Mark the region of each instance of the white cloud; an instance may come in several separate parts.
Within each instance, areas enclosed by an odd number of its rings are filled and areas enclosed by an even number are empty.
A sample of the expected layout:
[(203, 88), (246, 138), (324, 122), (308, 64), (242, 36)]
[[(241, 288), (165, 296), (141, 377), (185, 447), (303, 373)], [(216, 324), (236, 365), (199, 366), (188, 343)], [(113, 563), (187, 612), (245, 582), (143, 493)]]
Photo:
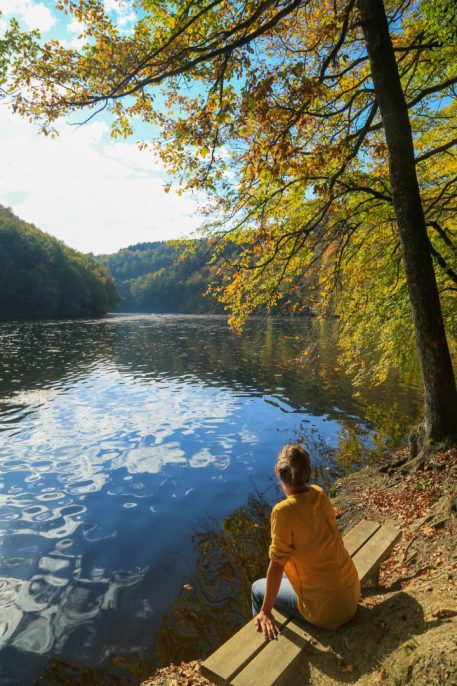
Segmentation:
[(86, 42), (84, 35), (85, 25), (81, 22), (79, 22), (76, 18), (72, 18), (66, 25), (66, 31), (70, 34), (71, 38), (64, 38), (60, 41), (63, 46), (67, 49), (79, 51)]
[(124, 33), (127, 33), (137, 18), (136, 14), (126, 2), (122, 2), (122, 0), (104, 0), (104, 7), (106, 12), (114, 14), (116, 18), (116, 23), (119, 29), (123, 30)]
[(128, 28), (135, 22), (137, 17), (135, 12), (131, 11), (121, 14), (119, 14), (117, 24), (119, 28), (124, 29)]
[(55, 25), (56, 21), (49, 8), (43, 3), (30, 0), (2, 0), (1, 5), (1, 10), (6, 18), (14, 16), (23, 22), (29, 30), (38, 29), (43, 33), (49, 30)]
[(33, 125), (9, 113), (4, 106), (0, 111), (0, 204), (10, 206), (18, 216), (57, 237), (71, 246), (84, 251), (111, 252), (136, 242), (168, 239), (190, 233), (198, 224), (198, 219), (193, 215), (196, 211), (196, 201), (188, 195), (180, 197), (173, 192), (165, 193), (163, 189), (164, 175), (162, 164), (152, 153), (138, 150), (134, 143), (113, 141), (108, 135), (107, 123), (94, 121), (80, 127), (61, 126), (61, 136), (53, 140), (37, 134)]
[(112, 11), (117, 12), (121, 11), (123, 3), (119, 0), (104, 0), (104, 7), (106, 12)]
[(83, 32), (85, 27), (83, 23), (79, 21), (75, 18), (73, 18), (67, 25), (67, 30), (71, 33), (75, 34), (79, 34)]

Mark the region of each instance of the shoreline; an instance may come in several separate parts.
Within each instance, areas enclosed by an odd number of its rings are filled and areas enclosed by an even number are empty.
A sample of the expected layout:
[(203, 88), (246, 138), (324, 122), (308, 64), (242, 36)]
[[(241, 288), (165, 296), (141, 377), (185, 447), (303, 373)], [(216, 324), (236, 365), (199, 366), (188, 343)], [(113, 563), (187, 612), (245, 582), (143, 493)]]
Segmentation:
[[(358, 686), (402, 686), (410, 683), (416, 686), (457, 686), (457, 448), (438, 453), (422, 470), (405, 474), (406, 450), (399, 451), (383, 460), (339, 479), (334, 485), (332, 502), (336, 510), (341, 530), (345, 532), (363, 518), (384, 522), (389, 520), (401, 527), (403, 535), (389, 558), (381, 566), (379, 587), (364, 590), (359, 610), (355, 618), (336, 633), (313, 630), (309, 645), (303, 653), (296, 678), (296, 684), (315, 686), (337, 686), (349, 683)], [(205, 654), (194, 660), (159, 668), (154, 675), (142, 682), (141, 686), (209, 686), (210, 682), (200, 674), (199, 666)]]

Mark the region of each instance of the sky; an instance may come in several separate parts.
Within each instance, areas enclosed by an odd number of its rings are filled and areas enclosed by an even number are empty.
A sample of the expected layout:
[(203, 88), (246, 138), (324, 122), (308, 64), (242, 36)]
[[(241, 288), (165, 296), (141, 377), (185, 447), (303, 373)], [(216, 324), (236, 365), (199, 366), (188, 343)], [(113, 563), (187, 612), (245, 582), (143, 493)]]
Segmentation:
[[(189, 235), (202, 221), (198, 214), (197, 200), (189, 194), (179, 196), (172, 190), (167, 194), (164, 189), (167, 178), (161, 161), (150, 151), (137, 149), (134, 136), (131, 140), (113, 140), (109, 134), (109, 123), (99, 115), (83, 126), (74, 127), (63, 121), (58, 122), (59, 138), (51, 139), (39, 134), (37, 126), (11, 113), (5, 104), (0, 104), (0, 204), (11, 208), (16, 215), (63, 241), (68, 245), (84, 252), (109, 253), (138, 242), (163, 240)], [(44, 39), (59, 38), (65, 45), (78, 47), (79, 24), (55, 10), (53, 0), (0, 0), (3, 17), (0, 21), (0, 30), (10, 16), (18, 18), (23, 28), (40, 30)], [(126, 31), (134, 18), (128, 8), (113, 0), (105, 0), (106, 7)]]

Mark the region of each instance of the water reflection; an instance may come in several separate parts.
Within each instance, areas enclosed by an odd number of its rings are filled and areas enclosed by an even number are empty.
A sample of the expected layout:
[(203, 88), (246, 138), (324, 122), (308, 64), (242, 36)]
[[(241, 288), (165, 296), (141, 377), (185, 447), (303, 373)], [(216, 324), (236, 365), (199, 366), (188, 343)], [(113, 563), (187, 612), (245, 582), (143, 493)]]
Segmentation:
[(395, 378), (390, 378), (383, 387), (365, 387), (357, 398), (349, 378), (338, 366), (334, 323), (314, 320), (251, 320), (244, 335), (238, 336), (227, 330), (224, 319), (217, 317), (164, 317), (154, 325), (147, 321), (138, 327), (131, 323), (119, 329), (113, 345), (113, 361), (121, 371), (141, 381), (144, 377), (182, 379), (191, 384), (201, 382), (218, 387), (224, 386), (241, 395), (256, 394), (286, 412), (305, 411), (314, 416), (327, 415), (333, 419), (352, 415), (363, 416), (363, 408), (371, 403), (389, 406), (394, 395), (404, 413), (411, 415), (418, 411), (418, 394), (408, 395), (412, 383), (402, 384)]
[[(155, 316), (117, 316), (96, 321), (0, 324), (1, 367), (0, 384), (0, 682), (6, 686), (29, 685), (40, 673), (53, 683), (71, 683), (67, 674), (91, 675), (89, 683), (105, 683), (103, 675), (127, 671), (131, 683), (136, 683), (152, 650), (163, 616), (178, 596), (194, 610), (203, 595), (231, 598), (252, 572), (249, 561), (241, 571), (220, 540), (194, 534), (197, 519), (224, 518), (245, 502), (249, 492), (269, 490), (272, 458), (284, 441), (304, 436), (322, 472), (338, 469), (335, 458), (339, 434), (359, 426), (365, 446), (370, 439), (368, 418), (383, 415), (395, 397), (403, 426), (412, 421), (420, 398), (416, 388), (396, 382), (379, 389), (366, 388), (355, 398), (348, 379), (337, 368), (332, 327), (314, 322), (251, 321), (243, 338), (229, 333), (222, 318)], [(157, 643), (156, 658), (164, 661), (172, 649), (172, 615), (168, 613)], [(192, 576), (195, 562), (200, 576), (204, 566), (219, 572), (214, 586), (191, 582), (199, 594), (181, 590)], [(200, 631), (211, 643), (211, 619), (202, 613)], [(249, 526), (238, 513), (222, 531), (230, 537), (230, 527)], [(204, 555), (210, 540), (220, 554), (217, 561)], [(254, 564), (255, 553), (247, 543), (243, 555)], [(240, 620), (236, 608), (226, 630)]]
[(210, 523), (199, 528), (193, 535), (193, 543), (197, 557), (194, 573), (180, 591), (175, 602), (165, 615), (155, 649), (155, 660), (159, 665), (205, 657), (226, 640), (251, 617), (250, 590), (253, 580), (264, 576), (268, 562), (267, 555), (270, 534), (269, 519), (272, 503), (261, 494), (255, 493), (249, 497), (246, 505), (238, 508), (225, 519), (220, 527)]
[(269, 539), (269, 517), (271, 502), (263, 494), (255, 493), (250, 495), (245, 505), (238, 508), (222, 521), (222, 525), (210, 520), (202, 521), (192, 535), (195, 563), (190, 566), (175, 600), (164, 615), (157, 637), (154, 651), (143, 657), (124, 654), (109, 657), (96, 669), (84, 667), (58, 658), (51, 660), (45, 668), (39, 683), (43, 686), (54, 684), (84, 685), (137, 683), (151, 675), (156, 667), (174, 662), (204, 657), (239, 628), (250, 616), (250, 587), (253, 580), (264, 575), (267, 563), (267, 554)]

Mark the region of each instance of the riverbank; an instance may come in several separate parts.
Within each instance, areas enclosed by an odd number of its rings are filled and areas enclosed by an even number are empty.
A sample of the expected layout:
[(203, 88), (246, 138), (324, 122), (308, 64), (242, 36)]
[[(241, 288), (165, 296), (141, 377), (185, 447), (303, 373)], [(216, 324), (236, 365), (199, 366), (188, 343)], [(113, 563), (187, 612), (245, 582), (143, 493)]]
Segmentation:
[[(407, 451), (400, 451), (384, 462), (363, 469), (340, 480), (331, 491), (342, 531), (346, 531), (363, 518), (395, 522), (402, 530), (402, 538), (389, 559), (382, 565), (379, 587), (365, 590), (358, 615), (336, 635), (316, 630), (303, 656), (296, 680), (297, 685), (330, 686), (345, 684), (360, 686), (402, 686), (410, 683), (416, 686), (456, 686), (457, 680), (457, 449), (437, 454), (422, 470), (404, 474)], [(205, 686), (210, 684), (200, 673), (199, 660), (163, 668), (141, 686)]]

